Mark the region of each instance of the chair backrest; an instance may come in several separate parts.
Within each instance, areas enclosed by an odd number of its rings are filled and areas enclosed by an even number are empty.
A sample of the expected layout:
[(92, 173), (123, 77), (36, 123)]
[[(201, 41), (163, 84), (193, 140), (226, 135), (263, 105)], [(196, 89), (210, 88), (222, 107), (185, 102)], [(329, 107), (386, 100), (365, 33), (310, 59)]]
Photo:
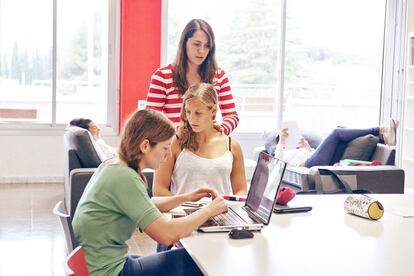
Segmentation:
[(75, 239), (73, 230), (72, 225), (71, 216), (66, 213), (63, 202), (59, 201), (55, 206), (53, 210), (53, 213), (59, 217), (61, 225), (63, 229), (66, 241), (66, 244), (68, 252), (71, 252), (77, 245), (76, 239)]
[[(94, 142), (92, 137), (88, 130), (75, 126), (69, 126), (65, 129), (64, 138), (64, 184), (65, 206), (72, 216), (73, 214), (72, 210), (77, 207), (71, 205), (73, 190), (72, 192), (73, 186), (77, 183), (70, 183), (71, 180), (70, 175), (71, 171), (75, 169), (86, 168), (97, 168), (101, 163), (104, 158), (104, 154), (97, 144)], [(80, 199), (81, 194), (77, 195)]]
[(75, 276), (87, 276), (89, 275), (86, 261), (84, 253), (82, 246), (77, 246), (67, 257), (65, 263), (65, 271), (66, 275)]
[(65, 156), (65, 180), (67, 180), (66, 177), (69, 177), (70, 171), (76, 168), (97, 168), (101, 163), (104, 158), (104, 154), (100, 150), (98, 146), (92, 141), (91, 135), (88, 130), (75, 126), (68, 126), (65, 130), (64, 136)]

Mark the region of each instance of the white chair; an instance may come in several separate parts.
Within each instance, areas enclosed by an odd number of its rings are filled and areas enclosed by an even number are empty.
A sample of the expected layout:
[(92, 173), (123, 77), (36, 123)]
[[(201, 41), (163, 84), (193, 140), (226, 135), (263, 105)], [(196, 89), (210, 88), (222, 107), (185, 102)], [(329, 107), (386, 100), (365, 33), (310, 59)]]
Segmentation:
[(54, 206), (53, 213), (59, 217), (64, 233), (66, 241), (66, 245), (68, 252), (74, 251), (74, 247), (75, 249), (77, 245), (76, 239), (75, 239), (70, 215), (67, 214), (63, 203), (64, 202), (60, 201)]

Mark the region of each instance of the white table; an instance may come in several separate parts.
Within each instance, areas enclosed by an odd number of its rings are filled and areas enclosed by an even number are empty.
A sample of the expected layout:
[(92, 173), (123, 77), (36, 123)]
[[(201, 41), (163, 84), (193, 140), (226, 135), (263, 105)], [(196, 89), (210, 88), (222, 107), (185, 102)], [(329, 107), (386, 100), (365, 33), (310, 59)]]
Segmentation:
[(313, 207), (312, 211), (308, 213), (281, 215), (274, 214), (270, 224), (263, 229), (261, 233), (257, 232), (253, 239), (241, 240), (232, 240), (227, 238), (227, 233), (216, 233), (210, 234), (194, 232), (192, 236), (182, 239), (181, 242), (203, 272), (208, 275), (360, 275), (410, 275), (414, 275), (414, 218), (404, 218), (393, 213), (390, 209), (410, 208), (414, 210), (414, 195), (371, 195), (384, 205), (385, 214), (378, 222), (357, 217), (346, 213), (343, 208), (343, 203), (346, 195), (303, 195), (295, 198), (292, 202), (296, 205), (309, 205)]

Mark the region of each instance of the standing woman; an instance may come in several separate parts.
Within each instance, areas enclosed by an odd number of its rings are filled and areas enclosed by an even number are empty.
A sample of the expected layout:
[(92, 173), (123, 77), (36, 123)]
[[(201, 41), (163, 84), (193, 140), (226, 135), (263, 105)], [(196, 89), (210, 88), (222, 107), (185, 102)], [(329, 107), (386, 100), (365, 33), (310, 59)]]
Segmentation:
[(227, 135), (235, 129), (238, 124), (239, 120), (228, 79), (224, 71), (217, 66), (215, 55), (216, 48), (214, 34), (212, 29), (206, 21), (199, 19), (192, 19), (186, 26), (182, 32), (175, 61), (174, 63), (159, 69), (152, 76), (149, 91), (147, 97), (147, 109), (152, 109), (163, 112), (173, 123), (178, 124), (180, 121), (180, 116), (184, 92), (190, 87), (199, 83), (211, 83), (217, 91), (219, 106), (224, 120), (220, 126), (216, 125), (216, 128), (222, 131)]
[[(82, 196), (73, 220), (74, 234), (79, 244), (83, 246), (90, 275), (192, 275), (201, 275), (201, 272), (184, 248), (141, 257), (133, 255), (128, 255), (128, 247), (126, 242), (138, 227), (156, 241), (165, 245), (169, 245), (190, 234), (210, 217), (227, 211), (227, 206), (223, 199), (217, 195), (213, 189), (205, 188), (198, 189), (181, 195), (149, 199), (146, 189), (146, 180), (141, 171), (146, 168), (157, 169), (170, 154), (171, 141), (175, 131), (171, 122), (161, 113), (151, 110), (142, 110), (134, 113), (127, 123), (121, 141), (118, 158), (107, 160), (101, 164), (90, 180)], [(213, 200), (210, 204), (188, 216), (170, 220), (161, 214), (172, 209), (187, 201), (196, 201), (207, 196), (212, 196)]]

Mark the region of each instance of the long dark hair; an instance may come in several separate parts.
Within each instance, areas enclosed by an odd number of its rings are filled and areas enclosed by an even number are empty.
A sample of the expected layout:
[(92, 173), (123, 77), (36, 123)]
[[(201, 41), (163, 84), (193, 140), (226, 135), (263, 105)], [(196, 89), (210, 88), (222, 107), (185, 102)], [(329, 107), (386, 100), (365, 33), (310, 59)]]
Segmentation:
[(128, 166), (137, 172), (146, 183), (146, 179), (140, 169), (139, 164), (142, 157), (142, 153), (139, 145), (146, 139), (148, 139), (150, 146), (154, 147), (157, 143), (165, 141), (171, 138), (175, 133), (174, 127), (170, 120), (163, 114), (157, 111), (145, 109), (145, 110), (136, 111), (128, 120), (125, 126), (122, 136), (119, 151), (119, 158), (128, 164)]
[(173, 80), (176, 88), (177, 88), (179, 95), (183, 95), (188, 88), (188, 84), (187, 82), (186, 75), (188, 67), (188, 60), (186, 48), (187, 43), (188, 39), (192, 37), (196, 31), (201, 30), (206, 34), (208, 38), (209, 48), (209, 52), (206, 58), (199, 68), (199, 74), (201, 78), (201, 82), (208, 83), (212, 83), (217, 67), (215, 56), (216, 47), (215, 43), (215, 39), (213, 31), (210, 25), (205, 21), (201, 19), (192, 19), (185, 27), (181, 35), (175, 60), (173, 70)]

